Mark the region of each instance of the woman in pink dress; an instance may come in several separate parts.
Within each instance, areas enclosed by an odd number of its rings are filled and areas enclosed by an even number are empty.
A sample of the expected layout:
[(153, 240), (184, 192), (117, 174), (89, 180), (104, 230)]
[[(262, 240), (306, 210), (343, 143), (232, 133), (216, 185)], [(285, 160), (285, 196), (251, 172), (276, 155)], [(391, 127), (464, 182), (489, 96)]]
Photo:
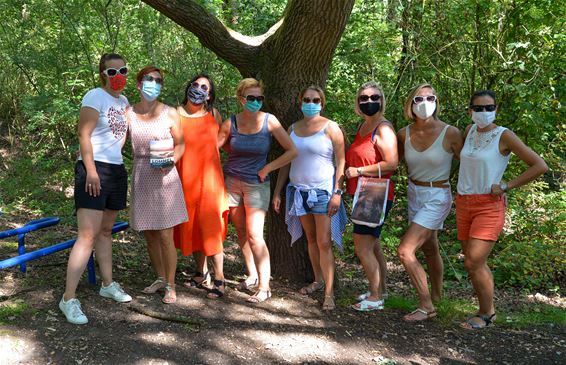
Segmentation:
[(154, 66), (147, 66), (137, 74), (137, 85), (141, 95), (141, 100), (126, 112), (130, 132), (134, 157), (132, 185), (132, 202), (130, 210), (130, 223), (133, 230), (142, 231), (146, 239), (149, 256), (157, 277), (155, 281), (142, 291), (149, 294), (165, 288), (165, 294), (162, 300), (165, 305), (176, 302), (175, 279), (177, 255), (173, 239), (173, 227), (188, 220), (188, 216), (184, 201), (181, 183), (175, 164), (182, 157), (185, 147), (178, 111), (156, 100), (163, 84), (163, 72)]

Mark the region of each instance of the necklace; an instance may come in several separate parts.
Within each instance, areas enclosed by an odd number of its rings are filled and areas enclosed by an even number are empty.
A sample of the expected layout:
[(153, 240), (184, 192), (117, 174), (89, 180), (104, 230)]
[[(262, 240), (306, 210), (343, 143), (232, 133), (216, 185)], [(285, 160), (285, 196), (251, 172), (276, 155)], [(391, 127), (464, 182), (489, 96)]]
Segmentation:
[(489, 146), (498, 134), (499, 128), (495, 128), (486, 132), (478, 132), (476, 127), (471, 132), (469, 147), (469, 154), (473, 156), (476, 152), (484, 149)]

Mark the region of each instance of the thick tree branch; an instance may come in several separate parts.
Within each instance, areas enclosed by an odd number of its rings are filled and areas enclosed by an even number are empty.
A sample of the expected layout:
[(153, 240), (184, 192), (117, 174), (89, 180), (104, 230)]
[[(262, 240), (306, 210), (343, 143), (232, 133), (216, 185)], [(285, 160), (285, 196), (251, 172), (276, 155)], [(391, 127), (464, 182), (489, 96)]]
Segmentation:
[(217, 18), (194, 0), (142, 0), (146, 3), (174, 21), (194, 34), (206, 48), (208, 48), (221, 58), (233, 65), (244, 75), (254, 75), (257, 71), (257, 56), (259, 48), (264, 41), (278, 29), (282, 22), (282, 20), (277, 23), (267, 32), (263, 35), (255, 37), (248, 37), (228, 28)]

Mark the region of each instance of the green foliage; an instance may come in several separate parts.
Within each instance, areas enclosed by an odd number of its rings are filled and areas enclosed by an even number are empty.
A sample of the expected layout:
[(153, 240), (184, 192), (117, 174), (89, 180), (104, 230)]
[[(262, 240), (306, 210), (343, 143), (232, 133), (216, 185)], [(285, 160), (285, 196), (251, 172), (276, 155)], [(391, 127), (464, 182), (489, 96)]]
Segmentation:
[(12, 320), (21, 315), (31, 308), (22, 300), (16, 300), (16, 301), (0, 304), (0, 325), (4, 325), (9, 323)]

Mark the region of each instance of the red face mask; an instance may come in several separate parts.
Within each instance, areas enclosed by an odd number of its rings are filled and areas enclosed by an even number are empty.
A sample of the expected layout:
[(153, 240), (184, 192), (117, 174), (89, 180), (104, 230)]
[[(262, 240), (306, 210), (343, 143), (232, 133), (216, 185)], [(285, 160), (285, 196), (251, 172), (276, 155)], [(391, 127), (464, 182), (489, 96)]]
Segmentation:
[(111, 89), (115, 91), (120, 91), (124, 89), (126, 85), (126, 80), (127, 80), (126, 76), (123, 75), (119, 73), (113, 77), (108, 77), (109, 84)]

